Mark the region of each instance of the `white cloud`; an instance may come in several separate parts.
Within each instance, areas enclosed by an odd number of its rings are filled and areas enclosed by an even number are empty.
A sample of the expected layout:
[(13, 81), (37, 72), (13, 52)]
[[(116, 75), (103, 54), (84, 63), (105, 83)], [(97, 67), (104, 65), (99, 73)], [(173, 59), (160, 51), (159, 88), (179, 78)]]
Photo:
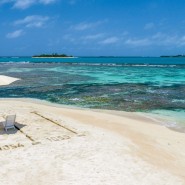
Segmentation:
[(81, 23), (79, 24), (75, 26), (74, 25), (74, 29), (80, 31), (88, 29), (93, 27), (93, 24), (91, 23)]
[(153, 29), (155, 26), (155, 24), (151, 22), (152, 23), (147, 23), (144, 27), (145, 30)]
[(29, 7), (35, 3), (35, 0), (16, 0), (13, 6), (15, 8), (21, 9), (25, 9)]
[(97, 34), (88, 35), (81, 38), (84, 40), (95, 40), (103, 37), (105, 35), (101, 33)]
[(16, 30), (16, 31), (8, 33), (6, 36), (8, 38), (16, 38), (20, 37), (23, 33), (23, 30)]
[(163, 39), (167, 36), (166, 35), (160, 32), (157, 33), (153, 35), (152, 34), (152, 39)]
[(156, 45), (177, 45), (175, 46), (179, 45), (180, 41), (181, 43), (181, 38), (179, 36), (175, 35), (170, 35), (159, 32), (155, 34), (151, 37), (151, 38)]
[(183, 36), (180, 38), (179, 45), (180, 46), (184, 46), (185, 44), (185, 36)]
[(39, 2), (43, 4), (47, 4), (45, 5), (50, 4), (56, 2), (56, 0), (40, 0)]
[(97, 21), (97, 22), (90, 23), (89, 21), (89, 23), (85, 22), (80, 23), (71, 27), (73, 29), (78, 31), (82, 31), (94, 28), (103, 23), (101, 21)]
[(181, 39), (183, 41), (185, 41), (185, 36), (182, 36)]
[(151, 44), (151, 41), (149, 39), (145, 38), (143, 39), (129, 39), (125, 41), (125, 44), (132, 46), (137, 46), (135, 47), (140, 46), (146, 46)]
[(99, 43), (103, 44), (112, 44), (118, 42), (119, 39), (116, 37), (110, 37), (108, 38), (107, 38)]
[(58, 0), (1, 0), (0, 3), (0, 5), (8, 3), (13, 3), (13, 8), (22, 9), (26, 9), (32, 6), (32, 5), (41, 4), (47, 5), (53, 3), (57, 1)]
[(141, 38), (128, 38), (125, 42), (126, 45), (134, 47), (140, 47), (151, 46), (155, 46), (162, 47), (160, 46), (167, 47), (181, 47), (185, 45), (185, 36), (173, 35), (166, 34), (159, 32), (149, 37)]
[(42, 27), (45, 23), (45, 22), (49, 20), (49, 17), (45, 16), (33, 15), (29, 16), (28, 16), (23, 19), (18, 20), (14, 22), (14, 25), (25, 25), (27, 27)]

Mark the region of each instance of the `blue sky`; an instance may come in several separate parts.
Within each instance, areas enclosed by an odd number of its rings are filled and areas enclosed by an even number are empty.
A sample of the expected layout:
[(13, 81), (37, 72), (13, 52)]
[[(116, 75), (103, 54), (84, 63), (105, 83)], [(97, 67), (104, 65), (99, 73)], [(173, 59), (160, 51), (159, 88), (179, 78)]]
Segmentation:
[(112, 56), (155, 56), (166, 55), (185, 54), (185, 0), (106, 0), (0, 0), (0, 55), (6, 56), (9, 55), (31, 55), (45, 53), (64, 53), (77, 56), (97, 56), (101, 55)]

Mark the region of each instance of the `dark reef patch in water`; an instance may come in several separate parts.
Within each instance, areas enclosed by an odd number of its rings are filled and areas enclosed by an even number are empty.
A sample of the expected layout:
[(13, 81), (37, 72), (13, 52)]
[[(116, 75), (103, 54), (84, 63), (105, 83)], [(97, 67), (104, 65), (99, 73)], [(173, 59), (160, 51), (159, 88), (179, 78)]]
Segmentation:
[(180, 86), (177, 95), (177, 90), (172, 87), (158, 88), (160, 87), (151, 87), (147, 85), (139, 84), (83, 84), (75, 84), (55, 85), (23, 86), (16, 86), (14, 85), (0, 88), (0, 97), (23, 97), (38, 98), (47, 100), (58, 103), (64, 104), (95, 108), (114, 109), (118, 110), (133, 111), (141, 111), (157, 109), (167, 109), (171, 110), (180, 108), (181, 109), (185, 109), (185, 105), (183, 101), (172, 101), (173, 99), (180, 100), (185, 99), (185, 86)]
[(12, 64), (0, 65), (0, 74), (21, 78), (22, 80), (16, 82), (10, 85), (0, 87), (0, 97), (22, 97), (37, 98), (68, 105), (72, 105), (85, 107), (109, 109), (129, 111), (145, 111), (159, 109), (166, 109), (170, 110), (179, 109), (185, 109), (185, 81), (184, 83), (185, 76), (184, 69), (176, 66), (175, 68), (167, 67), (155, 67), (117, 66), (111, 67), (102, 65), (98, 66), (94, 65), (90, 66), (85, 64), (81, 65), (54, 63), (21, 63), (17, 64), (13, 63)]

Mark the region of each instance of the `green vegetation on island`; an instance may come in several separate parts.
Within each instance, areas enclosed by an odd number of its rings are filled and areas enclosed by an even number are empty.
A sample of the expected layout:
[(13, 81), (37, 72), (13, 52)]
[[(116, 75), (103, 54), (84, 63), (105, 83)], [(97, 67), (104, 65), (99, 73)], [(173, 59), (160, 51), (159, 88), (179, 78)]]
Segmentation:
[(54, 57), (58, 58), (57, 57), (61, 58), (72, 57), (74, 56), (70, 56), (65, 54), (60, 54), (54, 53), (52, 54), (47, 54), (35, 55), (31, 57), (35, 58), (33, 57), (38, 58), (36, 57), (45, 58), (56, 58)]

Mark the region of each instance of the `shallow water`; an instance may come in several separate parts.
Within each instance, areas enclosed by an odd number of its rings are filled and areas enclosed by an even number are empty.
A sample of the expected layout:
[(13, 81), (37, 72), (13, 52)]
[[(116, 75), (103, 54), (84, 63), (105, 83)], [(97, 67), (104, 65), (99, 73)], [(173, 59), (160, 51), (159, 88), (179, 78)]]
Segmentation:
[[(185, 125), (185, 65), (175, 65), (174, 63), (169, 65), (159, 65), (159, 60), (156, 65), (147, 65), (134, 63), (129, 65), (121, 63), (117, 64), (113, 63), (103, 63), (99, 64), (95, 63), (89, 64), (79, 63), (45, 62), (23, 62), (19, 58), (19, 62), (10, 62), (1, 61), (0, 66), (0, 74), (21, 78), (22, 80), (16, 82), (10, 85), (0, 87), (0, 97), (24, 97), (44, 99), (53, 102), (69, 105), (84, 107), (130, 111), (150, 112), (163, 115), (167, 112), (170, 113), (165, 117), (173, 118), (178, 116), (177, 124)], [(182, 64), (182, 59), (180, 61)]]

